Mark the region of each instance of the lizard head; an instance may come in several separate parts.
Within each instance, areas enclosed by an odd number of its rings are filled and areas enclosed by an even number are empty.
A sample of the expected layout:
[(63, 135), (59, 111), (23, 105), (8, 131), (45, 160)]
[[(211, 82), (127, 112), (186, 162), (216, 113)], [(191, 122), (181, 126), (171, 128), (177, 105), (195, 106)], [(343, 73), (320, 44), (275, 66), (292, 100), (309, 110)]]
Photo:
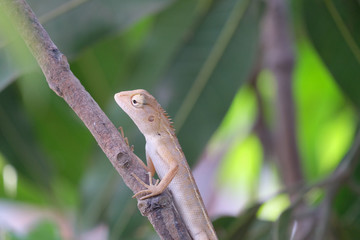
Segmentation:
[(145, 136), (149, 135), (156, 134), (160, 131), (161, 126), (164, 122), (170, 126), (170, 122), (169, 121), (164, 113), (164, 111), (154, 97), (145, 90), (139, 89), (138, 90), (126, 91), (121, 92), (117, 93), (114, 97), (116, 102), (120, 106), (133, 121), (139, 129)]

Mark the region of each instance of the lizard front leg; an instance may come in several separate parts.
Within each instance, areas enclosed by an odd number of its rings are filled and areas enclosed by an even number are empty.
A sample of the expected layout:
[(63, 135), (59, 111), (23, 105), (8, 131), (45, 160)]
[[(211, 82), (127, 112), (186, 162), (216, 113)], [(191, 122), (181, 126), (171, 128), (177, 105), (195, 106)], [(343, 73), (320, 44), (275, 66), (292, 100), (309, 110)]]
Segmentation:
[(149, 184), (144, 183), (144, 182), (135, 175), (133, 173), (133, 175), (137, 180), (140, 183), (147, 189), (140, 191), (133, 196), (133, 198), (138, 196), (141, 195), (145, 195), (140, 198), (142, 200), (161, 194), (166, 188), (170, 183), (176, 174), (177, 174), (179, 167), (176, 161), (170, 161), (168, 162), (172, 163), (169, 170), (160, 182), (158, 179), (154, 185), (152, 182), (152, 178), (155, 174), (155, 170), (154, 165), (151, 158), (148, 154), (146, 154), (147, 162), (147, 166), (146, 168), (149, 172)]
[(146, 151), (147, 168), (147, 172), (148, 171), (150, 176), (153, 177), (155, 173), (155, 168), (153, 162), (151, 158)]
[(135, 155), (137, 158), (137, 159), (140, 163), (146, 170), (149, 174), (150, 177), (153, 177), (155, 173), (155, 168), (151, 159), (148, 155), (149, 154), (146, 154), (147, 164), (146, 166), (145, 164), (140, 158)]
[(177, 164), (171, 168), (166, 174), (164, 178), (161, 181), (157, 180), (155, 184), (152, 183), (152, 177), (150, 171), (149, 174), (149, 185), (145, 183), (139, 178), (134, 174), (132, 174), (137, 180), (139, 183), (143, 185), (146, 189), (138, 192), (133, 196), (133, 198), (145, 194), (139, 199), (143, 200), (160, 194), (165, 190), (172, 180), (178, 171), (179, 167)]

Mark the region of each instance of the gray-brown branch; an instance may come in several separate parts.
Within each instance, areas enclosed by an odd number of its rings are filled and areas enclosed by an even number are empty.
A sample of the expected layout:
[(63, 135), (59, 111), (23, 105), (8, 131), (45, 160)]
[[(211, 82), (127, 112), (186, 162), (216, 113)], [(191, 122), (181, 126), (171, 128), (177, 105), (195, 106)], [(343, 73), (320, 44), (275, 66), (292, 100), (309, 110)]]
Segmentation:
[[(284, 182), (287, 188), (303, 182), (303, 176), (296, 142), (295, 119), (292, 83), (292, 78), (294, 62), (294, 56), (290, 31), (288, 24), (289, 20), (287, 16), (287, 10), (286, 1), (282, 0), (267, 0), (267, 9), (263, 21), (264, 22), (263, 29), (264, 58), (265, 64), (273, 73), (276, 81), (277, 88), (276, 111), (277, 109), (275, 146), (279, 162), (279, 166)], [(297, 196), (290, 195), (293, 200)]]
[[(135, 155), (130, 149), (117, 129), (108, 118), (70, 70), (66, 57), (60, 52), (40, 23), (28, 4), (23, 0), (0, 0), (2, 7), (7, 7), (6, 11), (11, 19), (13, 19), (13, 23), (34, 56), (42, 70), (51, 89), (58, 95), (64, 99), (67, 103), (84, 123), (94, 137), (101, 148), (117, 171), (121, 176), (128, 187), (135, 193), (144, 188), (134, 179), (131, 173), (134, 173), (146, 182), (147, 174), (145, 170), (138, 161)], [(191, 239), (185, 226), (173, 203), (171, 196), (168, 191), (157, 197), (142, 201), (138, 200), (138, 206), (142, 214), (146, 216), (162, 239)]]
[[(278, 167), (285, 185), (287, 189), (297, 185), (304, 181), (296, 139), (295, 116), (292, 82), (293, 69), (295, 60), (293, 50), (292, 39), (287, 12), (287, 1), (283, 0), (267, 0), (267, 7), (263, 22), (264, 22), (263, 29), (264, 58), (266, 66), (271, 70), (274, 75), (277, 87), (276, 100), (276, 108), (277, 112), (276, 125), (275, 150), (278, 156)], [(309, 218), (305, 219), (296, 219), (297, 227), (293, 237), (294, 240), (303, 239), (307, 239), (308, 235), (313, 224), (313, 219)], [(306, 211), (307, 207), (305, 203), (303, 202), (296, 207), (295, 212), (298, 213)], [(298, 193), (294, 192), (288, 192), (292, 202), (296, 201)]]

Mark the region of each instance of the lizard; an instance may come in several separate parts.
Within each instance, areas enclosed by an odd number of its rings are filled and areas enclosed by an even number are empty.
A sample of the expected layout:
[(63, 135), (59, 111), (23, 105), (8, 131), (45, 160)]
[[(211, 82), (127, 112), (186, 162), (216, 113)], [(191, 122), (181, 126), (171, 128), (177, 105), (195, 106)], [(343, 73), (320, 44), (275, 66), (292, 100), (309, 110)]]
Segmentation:
[[(133, 197), (139, 197), (143, 200), (160, 194), (168, 187), (172, 194), (177, 208), (191, 236), (195, 240), (216, 240), (218, 239), (205, 207), (192, 173), (177, 138), (170, 118), (153, 96), (143, 89), (118, 92), (114, 97), (116, 102), (119, 106), (133, 121), (147, 141), (145, 147), (147, 166), (139, 159), (149, 175), (149, 184), (144, 183), (138, 176), (132, 174), (139, 183), (146, 188), (136, 193)], [(156, 172), (161, 180), (158, 179), (153, 185), (152, 178)]]

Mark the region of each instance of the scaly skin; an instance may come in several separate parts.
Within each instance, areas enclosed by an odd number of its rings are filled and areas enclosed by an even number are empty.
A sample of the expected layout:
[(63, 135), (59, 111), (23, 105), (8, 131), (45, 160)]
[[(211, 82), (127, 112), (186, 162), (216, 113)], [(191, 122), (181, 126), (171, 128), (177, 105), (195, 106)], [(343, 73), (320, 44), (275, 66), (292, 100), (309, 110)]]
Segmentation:
[(146, 141), (146, 147), (147, 164), (146, 168), (149, 173), (149, 178), (153, 177), (156, 170), (161, 180), (154, 184), (150, 181), (150, 185), (146, 184), (135, 175), (134, 176), (146, 189), (135, 194), (134, 197), (139, 196), (144, 199), (161, 194), (168, 186), (174, 198), (176, 206), (180, 213), (191, 235), (194, 240), (217, 240), (216, 234), (205, 208), (197, 186), (190, 169), (174, 131), (169, 118), (154, 97), (144, 90), (140, 89), (138, 90), (118, 92), (114, 98), (117, 103), (129, 116), (134, 122), (145, 137)]

